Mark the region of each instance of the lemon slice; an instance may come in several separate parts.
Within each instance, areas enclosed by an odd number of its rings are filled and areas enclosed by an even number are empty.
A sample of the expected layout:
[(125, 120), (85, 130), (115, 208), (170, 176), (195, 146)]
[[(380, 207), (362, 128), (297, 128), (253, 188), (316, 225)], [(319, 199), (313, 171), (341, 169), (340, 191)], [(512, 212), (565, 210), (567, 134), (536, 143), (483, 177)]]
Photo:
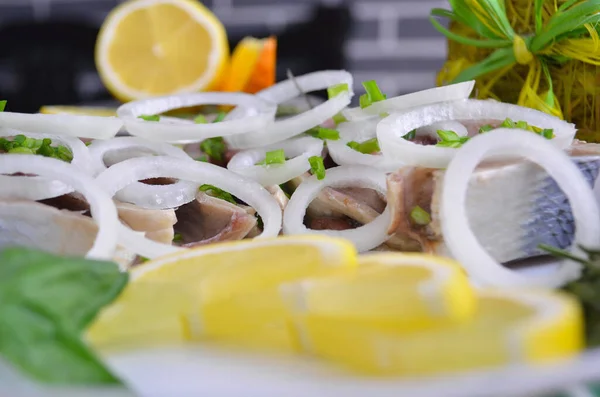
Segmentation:
[(116, 97), (125, 102), (146, 97), (185, 92), (193, 92), (215, 88), (218, 84), (229, 58), (229, 51), (226, 33), (222, 24), (209, 10), (196, 0), (130, 0), (119, 5), (108, 15), (101, 28), (96, 45), (96, 65), (102, 80), (106, 86)]
[(303, 336), (305, 345), (312, 346), (312, 350), (321, 356), (343, 364), (362, 372), (384, 375), (422, 375), (490, 367), (516, 363), (532, 363), (549, 361), (570, 356), (579, 351), (583, 344), (582, 330), (583, 326), (580, 310), (575, 300), (563, 294), (548, 292), (512, 291), (482, 291), (478, 293), (477, 309), (472, 319), (466, 322), (444, 327), (437, 327), (412, 333), (385, 331), (367, 326), (348, 328), (344, 323), (332, 317), (306, 320)]
[(104, 107), (76, 106), (42, 106), (39, 112), (43, 114), (65, 114), (80, 115), (95, 116), (112, 117), (116, 116), (116, 108)]
[[(88, 335), (91, 342), (97, 345), (111, 344), (129, 339), (141, 339), (171, 341), (180, 341), (198, 338), (215, 337), (251, 346), (267, 346), (287, 349), (293, 346), (287, 322), (285, 306), (278, 289), (281, 284), (309, 277), (325, 276), (349, 271), (357, 266), (356, 252), (352, 244), (344, 240), (317, 236), (300, 236), (257, 240), (250, 240), (219, 244), (186, 251), (148, 262), (131, 272), (131, 281), (122, 296), (102, 314), (89, 330)], [(152, 297), (151, 290), (156, 287), (156, 292)], [(135, 321), (130, 317), (133, 312)]]

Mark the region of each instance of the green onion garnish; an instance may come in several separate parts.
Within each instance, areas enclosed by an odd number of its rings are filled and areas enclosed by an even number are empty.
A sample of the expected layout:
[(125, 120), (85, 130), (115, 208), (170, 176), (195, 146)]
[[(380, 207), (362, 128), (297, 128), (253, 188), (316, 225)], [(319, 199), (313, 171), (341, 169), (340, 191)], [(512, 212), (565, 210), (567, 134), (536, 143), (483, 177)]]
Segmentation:
[(358, 152), (365, 154), (370, 154), (381, 151), (380, 149), (377, 138), (372, 138), (361, 143), (354, 141), (347, 142), (347, 146)]
[(210, 138), (205, 140), (201, 142), (200, 147), (201, 151), (208, 155), (209, 157), (218, 161), (223, 161), (225, 152), (226, 150), (226, 146), (224, 141), (222, 137), (216, 137), (214, 138)]
[(182, 235), (179, 233), (175, 233), (172, 241), (175, 242), (181, 242), (183, 239)]
[(359, 104), (361, 109), (363, 109), (371, 105), (372, 104), (371, 102), (368, 94), (362, 94), (359, 98)]
[(489, 131), (493, 129), (492, 125), (488, 124), (484, 125), (479, 128), (479, 133), (484, 133)]
[(160, 120), (160, 116), (158, 115), (141, 115), (137, 117), (146, 121), (158, 122)]
[(224, 112), (219, 112), (213, 122), (213, 123), (217, 123), (223, 121), (226, 116), (226, 113)]
[(308, 159), (308, 160), (311, 167), (311, 172), (315, 175), (316, 175), (318, 180), (321, 180), (325, 178), (326, 171), (325, 168), (323, 158), (319, 156), (313, 156)]
[(551, 139), (554, 137), (553, 130), (554, 129), (543, 129), (540, 134), (540, 135), (544, 137), (544, 138)]
[(334, 123), (337, 125), (343, 122), (347, 122), (348, 121), (341, 113), (337, 113), (339, 114), (334, 115), (332, 119), (333, 119)]
[(307, 131), (307, 135), (308, 134), (316, 138), (318, 138), (324, 140), (339, 140), (340, 138), (339, 133), (337, 130), (326, 128), (321, 127), (317, 127)]
[(438, 130), (437, 133), (441, 141), (437, 143), (436, 146), (443, 147), (457, 148), (462, 146), (466, 142), (470, 139), (468, 136), (461, 137), (457, 135), (454, 131), (448, 130)]
[(202, 155), (194, 159), (197, 161), (206, 162), (208, 162), (208, 157), (206, 155)]
[(429, 224), (431, 221), (431, 217), (429, 213), (419, 206), (414, 206), (410, 213), (410, 216), (412, 220), (415, 224), (423, 226)]
[(8, 153), (23, 154), (32, 154), (41, 155), (45, 157), (55, 158), (67, 162), (71, 162), (73, 158), (72, 152), (68, 147), (59, 145), (55, 147), (51, 146), (52, 140), (48, 138), (40, 139), (31, 138), (21, 134), (19, 134), (11, 140), (4, 138), (0, 138), (0, 150)]
[(5, 109), (7, 102), (7, 100), (0, 100), (0, 112), (3, 112)]
[(199, 190), (206, 193), (211, 196), (217, 198), (221, 199), (234, 204), (237, 204), (234, 197), (229, 193), (215, 186), (207, 184), (204, 184), (200, 186)]
[(523, 121), (517, 121), (516, 124), (516, 128), (527, 130), (529, 129), (529, 126), (527, 122)]
[(402, 137), (403, 139), (410, 140), (414, 140), (416, 136), (416, 129), (414, 129), (412, 130), (403, 136)]
[(200, 114), (193, 119), (194, 123), (199, 124), (206, 124), (207, 122), (207, 120), (204, 115)]
[(514, 121), (509, 118), (506, 118), (502, 123), (500, 126), (500, 127), (505, 128), (516, 128), (517, 126), (517, 125)]
[(349, 87), (347, 83), (340, 83), (342, 84), (337, 84), (332, 86), (327, 89), (328, 97), (330, 99), (335, 97), (344, 92), (349, 92)]
[(278, 149), (276, 150), (267, 152), (265, 155), (265, 159), (262, 161), (256, 164), (257, 165), (263, 165), (282, 164), (286, 162), (285, 154), (283, 149)]
[(363, 87), (364, 87), (370, 101), (370, 103), (373, 103), (385, 100), (386, 96), (381, 91), (376, 81), (374, 80), (370, 80), (362, 83)]

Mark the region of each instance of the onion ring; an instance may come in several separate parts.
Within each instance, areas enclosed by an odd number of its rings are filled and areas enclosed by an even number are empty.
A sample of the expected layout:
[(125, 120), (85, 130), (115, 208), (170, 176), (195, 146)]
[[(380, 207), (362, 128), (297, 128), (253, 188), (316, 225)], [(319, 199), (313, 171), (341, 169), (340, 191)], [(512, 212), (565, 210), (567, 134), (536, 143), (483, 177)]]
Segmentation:
[[(135, 181), (116, 193), (115, 196), (119, 201), (132, 203), (146, 209), (165, 209), (178, 207), (195, 199), (199, 184), (181, 180), (169, 185), (150, 185)], [(138, 148), (144, 148), (155, 154), (168, 156), (194, 162), (182, 149), (166, 143), (149, 141), (138, 137), (120, 137), (105, 141), (95, 141), (88, 147), (92, 158), (95, 162), (100, 164), (100, 173), (107, 169), (104, 158), (111, 152), (117, 151), (121, 152)]]
[(269, 145), (289, 139), (325, 122), (350, 104), (353, 95), (352, 88), (353, 81), (351, 73), (341, 71), (319, 71), (283, 81), (261, 91), (255, 95), (261, 98), (279, 105), (304, 93), (298, 90), (297, 86), (301, 87), (304, 92), (326, 89), (337, 84), (347, 84), (349, 89), (303, 113), (273, 123), (262, 129), (225, 138), (230, 148), (237, 149), (247, 149), (265, 145)]
[[(208, 138), (239, 134), (264, 128), (274, 120), (277, 108), (274, 104), (253, 95), (243, 93), (205, 92), (173, 95), (146, 99), (126, 103), (117, 109), (117, 115), (124, 121), (127, 131), (132, 135), (139, 136), (153, 141), (178, 142), (190, 143), (203, 141)], [(138, 118), (138, 116), (160, 114), (170, 110), (208, 104), (220, 104), (237, 105), (234, 111), (221, 122), (213, 123), (197, 124), (192, 121), (180, 120), (174, 121), (168, 117), (157, 121), (148, 121)]]
[[(308, 160), (312, 156), (320, 156), (323, 151), (324, 144), (322, 140), (307, 136), (295, 138), (266, 147), (239, 152), (232, 157), (227, 166), (229, 170), (254, 180), (264, 186), (278, 185), (284, 183), (309, 171), (311, 167)], [(291, 159), (282, 164), (264, 165), (256, 165), (256, 163), (265, 158), (266, 153), (277, 149), (283, 149), (286, 156)]]
[(458, 120), (475, 120), (492, 119), (503, 120), (508, 117), (512, 119), (525, 121), (531, 125), (542, 128), (553, 128), (555, 136), (550, 142), (561, 149), (570, 146), (576, 131), (574, 125), (536, 110), (490, 100), (461, 100), (452, 102), (447, 102), (420, 108), (401, 114), (392, 114), (381, 121), (377, 127), (377, 134), (383, 155), (392, 158), (400, 158), (408, 165), (420, 166), (434, 168), (445, 168), (458, 150), (454, 148), (421, 145), (402, 138), (411, 130), (443, 121)]
[(347, 146), (347, 143), (353, 140), (340, 136), (340, 140), (334, 141), (328, 141), (327, 147), (329, 154), (335, 163), (341, 166), (362, 165), (374, 168), (386, 172), (392, 172), (404, 165), (400, 160), (392, 160), (380, 154), (367, 154), (359, 152)]
[[(132, 158), (117, 164), (109, 168), (97, 177), (96, 182), (111, 195), (122, 189), (135, 181), (151, 178), (164, 177), (172, 177), (197, 183), (210, 184), (229, 192), (257, 210), (263, 221), (264, 226), (263, 231), (257, 238), (272, 237), (277, 236), (281, 228), (282, 217), (281, 209), (275, 199), (258, 183), (217, 166), (207, 163), (190, 161), (169, 157), (157, 156), (151, 157)], [(179, 249), (172, 246), (151, 241), (142, 236), (136, 235), (133, 231), (122, 226), (119, 231), (123, 246), (138, 254), (152, 258), (172, 253)]]
[(448, 249), (474, 280), (487, 285), (525, 287), (558, 287), (580, 276), (581, 267), (577, 262), (565, 261), (558, 270), (552, 274), (536, 277), (528, 277), (504, 267), (496, 261), (483, 249), (470, 227), (465, 206), (467, 190), (471, 174), (477, 166), (486, 156), (501, 153), (518, 154), (543, 167), (563, 191), (571, 205), (575, 223), (575, 241), (572, 249), (575, 253), (579, 253), (577, 246), (592, 247), (596, 246), (600, 240), (600, 212), (593, 193), (580, 171), (569, 159), (566, 154), (552, 145), (544, 138), (523, 130), (500, 128), (481, 135), (468, 142), (462, 147), (449, 165), (444, 177), (441, 201), (441, 225), (444, 238)]
[(344, 110), (343, 114), (349, 121), (355, 121), (389, 112), (400, 112), (419, 107), (441, 102), (460, 100), (468, 98), (473, 90), (476, 81), (470, 81), (433, 88), (395, 97), (381, 101), (372, 103), (370, 106), (363, 108), (358, 107)]
[(387, 191), (386, 182), (386, 175), (380, 171), (362, 166), (341, 166), (328, 169), (325, 178), (320, 181), (314, 176), (301, 183), (291, 197), (284, 211), (283, 224), (284, 234), (303, 234), (312, 233), (348, 239), (353, 242), (359, 252), (367, 251), (376, 247), (385, 242), (389, 237), (387, 229), (391, 219), (389, 206), (377, 217), (372, 222), (354, 229), (338, 231), (332, 230), (310, 230), (303, 224), (306, 209), (324, 187), (339, 187), (356, 186), (373, 189), (384, 195)]
[(54, 114), (31, 114), (7, 112), (0, 112), (0, 127), (10, 128), (22, 131), (52, 134), (94, 139), (109, 139), (115, 136), (119, 132), (124, 122), (115, 117), (86, 116), (80, 115)]
[(5, 154), (0, 157), (0, 172), (5, 173), (35, 173), (45, 178), (61, 180), (67, 185), (72, 187), (83, 195), (89, 204), (91, 213), (98, 226), (98, 232), (93, 245), (85, 257), (99, 259), (112, 259), (117, 245), (117, 230), (119, 222), (116, 208), (110, 196), (99, 187), (91, 177), (72, 165), (59, 160), (36, 155), (14, 154)]

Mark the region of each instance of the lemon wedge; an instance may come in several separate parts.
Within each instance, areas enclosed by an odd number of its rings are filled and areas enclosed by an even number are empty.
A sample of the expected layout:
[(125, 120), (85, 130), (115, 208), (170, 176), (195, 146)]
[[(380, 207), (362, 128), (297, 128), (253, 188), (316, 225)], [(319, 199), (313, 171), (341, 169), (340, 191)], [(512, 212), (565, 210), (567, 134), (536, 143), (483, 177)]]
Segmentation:
[(43, 114), (61, 114), (82, 115), (93, 116), (112, 117), (116, 116), (116, 108), (104, 107), (80, 106), (68, 106), (50, 105), (41, 107), (39, 112)]
[[(471, 318), (442, 326), (436, 326), (407, 333), (399, 324), (382, 326), (378, 321), (355, 323), (349, 328), (347, 319), (332, 315), (314, 316), (309, 313), (296, 321), (302, 346), (309, 351), (320, 356), (345, 365), (358, 371), (376, 375), (424, 375), (497, 366), (514, 363), (543, 362), (571, 356), (580, 350), (583, 344), (583, 323), (580, 309), (576, 301), (569, 296), (555, 292), (509, 291), (488, 291), (477, 291), (477, 307)], [(398, 282), (397, 289), (406, 289), (406, 285)], [(409, 308), (407, 312), (411, 316), (415, 311)], [(381, 299), (385, 292), (372, 299)], [(422, 299), (414, 304), (421, 306)]]
[(238, 44), (233, 51), (230, 63), (226, 74), (222, 82), (221, 90), (231, 92), (241, 91), (253, 94), (274, 84), (276, 77), (276, 56), (277, 42), (275, 37), (271, 37), (264, 39), (259, 39), (252, 37), (245, 37)]
[[(148, 262), (132, 271), (130, 284), (113, 305), (103, 312), (88, 331), (88, 338), (95, 345), (115, 344), (125, 340), (178, 341), (211, 337), (251, 346), (263, 346), (288, 349), (294, 346), (288, 326), (284, 301), (278, 291), (282, 284), (305, 278), (339, 274), (349, 271), (357, 266), (356, 252), (353, 245), (345, 240), (316, 236), (291, 236), (272, 239), (250, 240), (225, 243), (189, 250)], [(157, 293), (150, 293), (154, 287)]]
[(97, 39), (95, 58), (98, 71), (103, 82), (113, 95), (124, 102), (142, 98), (176, 93), (209, 90), (217, 87), (228, 62), (229, 50), (225, 29), (215, 15), (197, 0), (129, 0), (116, 7), (105, 19)]

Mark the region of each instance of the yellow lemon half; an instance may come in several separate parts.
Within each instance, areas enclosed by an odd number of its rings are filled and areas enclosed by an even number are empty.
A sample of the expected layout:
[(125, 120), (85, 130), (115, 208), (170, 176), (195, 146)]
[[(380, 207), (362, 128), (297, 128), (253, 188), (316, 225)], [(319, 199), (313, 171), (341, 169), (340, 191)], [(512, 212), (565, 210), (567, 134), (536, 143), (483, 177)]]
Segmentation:
[[(186, 251), (148, 262), (132, 271), (130, 284), (116, 302), (101, 314), (88, 333), (89, 340), (96, 345), (110, 344), (120, 339), (138, 339), (153, 336), (152, 340), (177, 341), (210, 337), (236, 342), (249, 346), (263, 346), (288, 349), (292, 346), (284, 302), (279, 293), (279, 288), (282, 284), (309, 277), (325, 276), (348, 271), (357, 265), (355, 246), (345, 240), (316, 236), (292, 236), (258, 240), (250, 240), (218, 244)], [(129, 316), (135, 312), (135, 323)], [(157, 293), (152, 297), (151, 291), (154, 287)]]
[(114, 9), (107, 17), (100, 31), (96, 45), (96, 65), (102, 80), (113, 95), (124, 102), (147, 97), (186, 92), (194, 92), (213, 89), (218, 85), (229, 58), (229, 51), (226, 33), (222, 23), (209, 10), (196, 0), (131, 0), (123, 3)]

